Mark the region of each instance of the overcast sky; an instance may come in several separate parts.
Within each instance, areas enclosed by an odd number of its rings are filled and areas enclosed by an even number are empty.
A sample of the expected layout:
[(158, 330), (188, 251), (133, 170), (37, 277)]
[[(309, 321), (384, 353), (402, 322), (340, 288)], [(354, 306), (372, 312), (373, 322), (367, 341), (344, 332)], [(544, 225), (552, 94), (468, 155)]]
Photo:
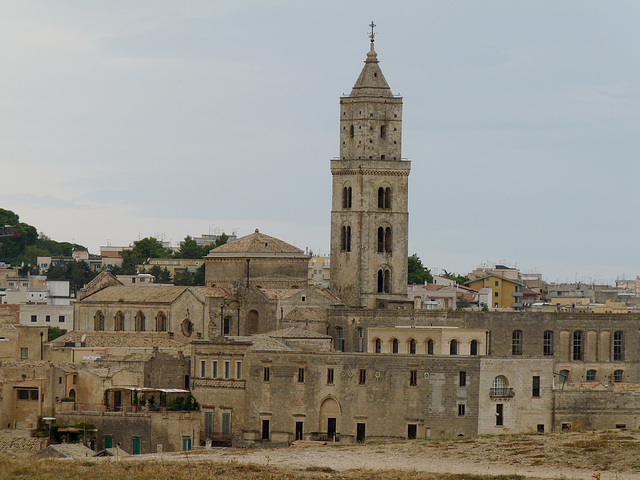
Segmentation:
[(640, 33), (639, 1), (380, 1), (169, 1), (50, 2), (21, 0), (0, 2), (0, 207), (12, 210), (43, 233), (59, 241), (76, 241), (98, 254), (100, 244), (125, 245), (149, 235), (176, 243), (188, 234), (195, 236), (217, 229), (245, 235), (256, 229), (322, 255), (329, 252), (331, 178), (328, 161), (339, 153), (339, 95), (348, 94), (362, 67), (368, 47), (368, 23), (377, 23), (376, 52), (392, 91), (403, 96), (403, 156), (411, 160), (409, 253), (417, 253), (430, 268), (466, 273), (482, 263), (503, 262), (527, 272), (541, 272), (548, 281), (608, 281), (640, 274), (640, 188)]

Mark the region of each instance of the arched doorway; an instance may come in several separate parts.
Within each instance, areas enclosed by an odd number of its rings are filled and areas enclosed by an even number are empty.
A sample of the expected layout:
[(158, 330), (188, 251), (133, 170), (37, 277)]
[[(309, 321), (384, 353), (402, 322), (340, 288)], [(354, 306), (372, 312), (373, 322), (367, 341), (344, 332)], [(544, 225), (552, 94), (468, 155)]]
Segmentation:
[(340, 415), (341, 411), (339, 403), (334, 398), (328, 397), (321, 404), (319, 411), (319, 428), (321, 433), (327, 433), (327, 440), (336, 440), (336, 436), (338, 433)]
[(248, 312), (247, 333), (248, 335), (257, 334), (259, 330), (259, 315), (256, 310), (252, 310)]

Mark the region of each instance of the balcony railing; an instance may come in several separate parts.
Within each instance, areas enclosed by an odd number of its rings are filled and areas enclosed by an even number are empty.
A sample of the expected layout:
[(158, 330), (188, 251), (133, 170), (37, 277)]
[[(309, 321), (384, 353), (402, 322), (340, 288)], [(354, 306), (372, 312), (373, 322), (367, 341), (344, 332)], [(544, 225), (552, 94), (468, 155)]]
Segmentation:
[(512, 388), (508, 387), (492, 387), (490, 390), (490, 397), (495, 398), (510, 398), (514, 396), (515, 394)]
[(335, 433), (331, 434), (326, 432), (312, 432), (310, 435), (310, 441), (314, 441), (340, 442), (340, 433)]

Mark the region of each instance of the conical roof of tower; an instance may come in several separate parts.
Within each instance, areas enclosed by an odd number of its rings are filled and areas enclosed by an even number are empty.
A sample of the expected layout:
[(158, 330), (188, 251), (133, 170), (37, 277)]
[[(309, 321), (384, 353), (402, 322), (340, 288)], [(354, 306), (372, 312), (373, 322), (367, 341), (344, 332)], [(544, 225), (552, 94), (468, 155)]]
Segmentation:
[(365, 64), (350, 94), (351, 97), (365, 96), (386, 97), (393, 96), (390, 88), (380, 68), (373, 42), (365, 60)]

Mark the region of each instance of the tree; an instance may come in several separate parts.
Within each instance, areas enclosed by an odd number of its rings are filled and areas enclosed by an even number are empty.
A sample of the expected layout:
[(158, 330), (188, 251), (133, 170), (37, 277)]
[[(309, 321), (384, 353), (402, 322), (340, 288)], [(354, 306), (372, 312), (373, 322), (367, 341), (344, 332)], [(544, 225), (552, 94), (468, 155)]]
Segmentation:
[(429, 269), (424, 267), (419, 257), (418, 257), (416, 253), (408, 257), (408, 284), (425, 284), (425, 280), (428, 284), (433, 282), (433, 278)]
[(63, 335), (67, 333), (67, 330), (58, 327), (50, 326), (48, 328), (48, 341), (50, 342)]
[(169, 249), (165, 248), (160, 241), (152, 237), (147, 237), (134, 242), (134, 246), (130, 249), (122, 251), (123, 260), (121, 268), (121, 273), (131, 275), (136, 274), (136, 266), (142, 264), (151, 258), (168, 258), (172, 256), (173, 252)]
[(209, 246), (198, 246), (196, 240), (191, 237), (188, 234), (180, 245), (180, 249), (176, 252), (175, 257), (179, 258), (194, 259), (200, 259), (207, 255), (210, 249)]
[(158, 265), (154, 265), (148, 272), (154, 276), (154, 283), (171, 283), (172, 279), (171, 280), (171, 275), (166, 266), (163, 268)]
[(71, 290), (77, 292), (97, 276), (98, 272), (92, 272), (88, 264), (83, 261), (68, 262), (64, 267), (56, 266), (51, 266), (47, 271), (47, 280), (68, 280), (70, 283)]
[(442, 276), (448, 279), (453, 280), (458, 284), (463, 285), (467, 282), (469, 281), (468, 277), (456, 274), (457, 273), (450, 273), (446, 271), (448, 270), (443, 269), (444, 274)]

